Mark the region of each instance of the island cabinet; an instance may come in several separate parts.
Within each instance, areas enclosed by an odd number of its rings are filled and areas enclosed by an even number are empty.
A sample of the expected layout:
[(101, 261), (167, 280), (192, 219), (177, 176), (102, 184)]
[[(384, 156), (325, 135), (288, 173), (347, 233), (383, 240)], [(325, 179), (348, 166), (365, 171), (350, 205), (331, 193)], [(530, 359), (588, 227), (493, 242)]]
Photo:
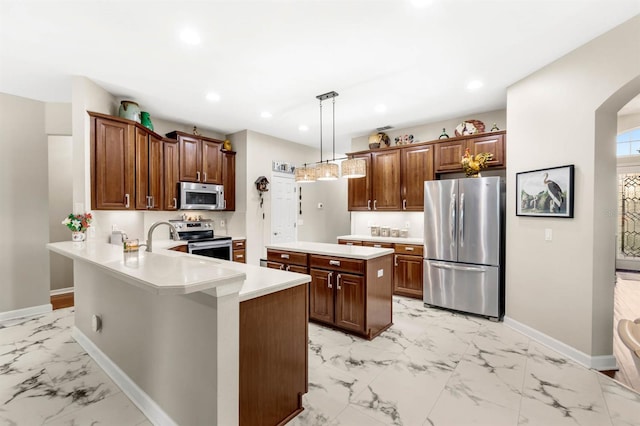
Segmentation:
[(179, 161), (179, 155), (178, 142), (172, 139), (164, 138), (163, 141), (163, 156), (164, 166), (163, 171), (164, 185), (163, 210), (178, 210), (178, 205)]
[(311, 254), (309, 258), (311, 281), (309, 288), (309, 319), (372, 339), (391, 325), (391, 278), (390, 255), (367, 260)]
[(306, 274), (308, 273), (308, 255), (304, 253), (288, 251), (268, 249), (267, 254), (267, 267), (269, 268), (282, 270)]
[(235, 196), (236, 190), (235, 188), (236, 184), (235, 179), (236, 174), (235, 170), (236, 158), (236, 153), (232, 151), (222, 151), (222, 183), (224, 187), (224, 210), (229, 211), (235, 211)]
[(394, 294), (421, 299), (423, 298), (423, 246), (419, 245), (403, 244), (395, 243), (394, 248), (395, 252), (394, 257), (394, 269), (393, 284)]
[(482, 152), (488, 152), (493, 154), (493, 158), (488, 163), (488, 167), (501, 167), (505, 165), (505, 131), (501, 131), (488, 134), (463, 136), (450, 141), (438, 143), (434, 145), (435, 153), (435, 168), (437, 173), (458, 172), (462, 172), (461, 160), (467, 148), (472, 156)]
[(179, 164), (180, 181), (205, 183), (214, 184), (222, 184), (222, 156), (221, 149), (223, 141), (218, 140), (201, 136), (197, 136), (177, 131), (172, 131), (165, 136), (177, 140), (179, 145)]

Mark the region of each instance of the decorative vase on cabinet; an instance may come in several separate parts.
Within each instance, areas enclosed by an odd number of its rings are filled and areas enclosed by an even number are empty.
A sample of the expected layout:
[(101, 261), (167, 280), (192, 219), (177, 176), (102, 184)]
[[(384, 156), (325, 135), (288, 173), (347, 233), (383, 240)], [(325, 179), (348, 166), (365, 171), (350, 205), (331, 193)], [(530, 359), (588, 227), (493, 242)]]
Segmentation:
[(139, 105), (135, 101), (123, 100), (119, 108), (119, 114), (118, 112), (119, 117), (125, 118), (134, 121), (141, 123), (141, 113)]
[(154, 129), (153, 124), (150, 118), (150, 113), (148, 112), (143, 111), (140, 113), (141, 117), (141, 124), (148, 129), (153, 131)]

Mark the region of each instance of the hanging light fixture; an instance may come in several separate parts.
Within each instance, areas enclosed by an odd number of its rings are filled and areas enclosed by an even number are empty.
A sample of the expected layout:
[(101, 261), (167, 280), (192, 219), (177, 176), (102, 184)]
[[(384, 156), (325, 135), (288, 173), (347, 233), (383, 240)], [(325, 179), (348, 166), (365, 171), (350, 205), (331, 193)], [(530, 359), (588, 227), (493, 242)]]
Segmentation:
[[(335, 162), (335, 99), (338, 95), (336, 91), (332, 91), (315, 97), (319, 100), (320, 114), (320, 160), (315, 168), (306, 164), (302, 167), (296, 168), (295, 178), (296, 182), (304, 183), (308, 182), (334, 180), (338, 179), (340, 167)], [(328, 99), (332, 99), (332, 128), (333, 132), (332, 139), (333, 141), (332, 160), (323, 161), (322, 130), (323, 113), (322, 110), (322, 102)], [(357, 178), (366, 176), (366, 163), (364, 159), (347, 159), (341, 163), (342, 172), (342, 176), (346, 178)]]

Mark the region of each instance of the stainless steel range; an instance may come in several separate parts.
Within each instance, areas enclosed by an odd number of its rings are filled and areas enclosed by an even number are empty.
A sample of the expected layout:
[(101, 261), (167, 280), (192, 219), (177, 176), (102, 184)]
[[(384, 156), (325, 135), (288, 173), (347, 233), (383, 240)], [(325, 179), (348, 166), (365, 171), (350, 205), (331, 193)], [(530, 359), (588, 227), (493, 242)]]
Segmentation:
[(178, 236), (173, 235), (173, 231), (171, 237), (175, 240), (179, 240), (188, 241), (188, 253), (194, 254), (226, 260), (232, 260), (232, 239), (228, 236), (214, 236), (213, 221), (209, 219), (202, 219), (195, 221), (170, 220), (178, 232)]

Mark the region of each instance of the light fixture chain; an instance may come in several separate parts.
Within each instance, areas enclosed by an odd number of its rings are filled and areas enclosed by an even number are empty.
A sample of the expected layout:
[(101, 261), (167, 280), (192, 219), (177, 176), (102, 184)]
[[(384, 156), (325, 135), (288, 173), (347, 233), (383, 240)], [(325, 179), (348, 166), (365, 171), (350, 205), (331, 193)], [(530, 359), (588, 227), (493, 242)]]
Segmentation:
[(322, 121), (323, 116), (322, 111), (322, 98), (319, 103), (320, 109), (320, 163), (322, 163), (323, 149), (322, 142), (323, 136), (322, 138), (323, 129), (323, 125)]
[(333, 161), (335, 161), (335, 97), (333, 97), (332, 100), (332, 108), (333, 116), (332, 120), (333, 132)]

